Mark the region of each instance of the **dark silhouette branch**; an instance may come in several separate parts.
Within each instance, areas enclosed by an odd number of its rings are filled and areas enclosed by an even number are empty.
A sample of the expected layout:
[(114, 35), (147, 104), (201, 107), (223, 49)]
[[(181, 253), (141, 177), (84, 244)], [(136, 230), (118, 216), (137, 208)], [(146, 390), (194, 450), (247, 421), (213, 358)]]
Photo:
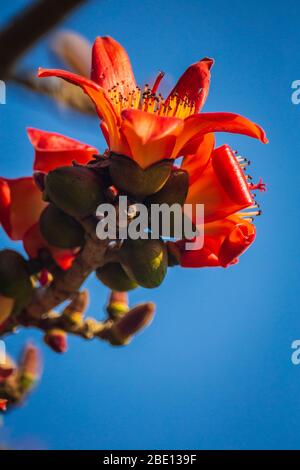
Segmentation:
[(59, 22), (75, 8), (81, 4), (86, 3), (88, 0), (38, 0), (15, 16), (0, 32), (0, 77), (5, 80), (9, 75), (14, 66), (20, 57), (44, 35), (48, 32)]

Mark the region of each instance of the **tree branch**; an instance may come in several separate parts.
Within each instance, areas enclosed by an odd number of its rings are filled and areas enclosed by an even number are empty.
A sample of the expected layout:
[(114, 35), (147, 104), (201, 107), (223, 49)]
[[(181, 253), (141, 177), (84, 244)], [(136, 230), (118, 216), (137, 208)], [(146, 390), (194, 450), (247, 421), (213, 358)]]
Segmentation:
[(10, 23), (5, 26), (0, 32), (0, 77), (5, 80), (19, 58), (39, 39), (50, 30), (77, 6), (86, 2), (88, 0), (62, 0), (58, 1), (48, 0), (37, 0), (12, 19)]

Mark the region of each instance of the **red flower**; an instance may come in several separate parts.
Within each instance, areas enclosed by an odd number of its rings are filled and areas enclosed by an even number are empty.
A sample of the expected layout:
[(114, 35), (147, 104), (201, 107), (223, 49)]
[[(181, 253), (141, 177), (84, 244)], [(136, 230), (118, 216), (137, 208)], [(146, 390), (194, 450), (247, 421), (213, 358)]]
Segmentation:
[(163, 75), (159, 75), (152, 87), (146, 86), (142, 92), (136, 84), (128, 56), (123, 47), (110, 37), (97, 38), (94, 44), (92, 56), (91, 79), (61, 70), (39, 69), (39, 77), (56, 76), (64, 79), (81, 87), (86, 94), (90, 97), (95, 106), (101, 121), (101, 128), (111, 151), (132, 158), (144, 169), (154, 163), (167, 158), (174, 158), (186, 154), (187, 149), (195, 154), (199, 145), (199, 140), (205, 135), (212, 132), (228, 132), (244, 134), (258, 139), (263, 142), (267, 142), (264, 131), (256, 124), (241, 116), (231, 113), (204, 113), (198, 114), (204, 104), (208, 93), (210, 80), (210, 70), (213, 63), (213, 59), (205, 58), (192, 65), (187, 69), (166, 99), (156, 93), (160, 81)]
[[(0, 178), (0, 221), (5, 231), (12, 240), (22, 240), (26, 251), (31, 258), (36, 258), (42, 248), (49, 250), (58, 265), (63, 269), (68, 269), (71, 265), (75, 257), (76, 251), (60, 249), (49, 245), (43, 237), (40, 232), (38, 223), (41, 213), (48, 204), (42, 200), (42, 194), (36, 185), (33, 177), (26, 177), (14, 179)], [(35, 149), (35, 155), (34, 170), (42, 171), (46, 173), (58, 167), (63, 166), (71, 165), (73, 160), (83, 164), (91, 160), (93, 155), (98, 153), (97, 149), (64, 136), (35, 129), (28, 129), (29, 138)]]

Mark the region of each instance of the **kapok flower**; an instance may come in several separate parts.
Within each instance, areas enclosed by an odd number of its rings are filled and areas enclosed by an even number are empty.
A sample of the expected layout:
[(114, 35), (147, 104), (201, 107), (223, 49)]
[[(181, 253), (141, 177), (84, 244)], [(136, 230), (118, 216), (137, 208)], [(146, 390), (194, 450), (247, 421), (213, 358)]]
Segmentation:
[[(47, 242), (41, 235), (38, 222), (41, 214), (47, 204), (42, 198), (42, 194), (40, 190), (37, 186), (33, 177), (25, 177), (14, 179), (0, 178), (0, 221), (7, 235), (13, 240), (22, 240), (24, 245), (25, 250), (32, 259), (38, 256), (41, 249), (47, 249), (51, 254), (58, 265), (63, 269), (67, 269), (71, 266), (76, 254), (76, 250), (66, 250), (51, 246)], [(58, 167), (72, 165), (72, 161), (75, 160), (79, 163), (84, 164), (91, 160), (93, 155), (98, 153), (97, 149), (64, 136), (35, 129), (28, 129), (28, 135), (31, 142), (35, 149), (34, 171), (40, 171), (46, 173)]]
[(131, 158), (143, 169), (164, 159), (174, 159), (182, 155), (195, 154), (199, 146), (199, 141), (204, 135), (214, 132), (227, 132), (243, 134), (267, 142), (266, 136), (261, 127), (244, 117), (231, 113), (199, 113), (205, 102), (209, 90), (210, 78), (210, 70), (213, 64), (213, 59), (205, 58), (191, 65), (184, 73), (165, 100), (158, 92), (158, 86), (164, 74), (160, 73), (152, 86), (146, 85), (142, 91), (136, 84), (128, 56), (124, 48), (111, 37), (97, 37), (93, 47), (92, 56), (91, 79), (62, 70), (39, 69), (38, 77), (57, 76), (81, 87), (93, 102), (101, 120), (101, 128), (111, 152)]
[[(221, 266), (226, 267), (237, 262), (240, 255), (251, 245), (255, 238), (256, 230), (252, 222), (254, 217), (261, 214), (251, 192), (256, 189), (264, 192), (265, 186), (260, 179), (258, 184), (249, 183), (249, 176), (244, 173), (243, 168), (249, 163), (243, 158), (236, 155), (227, 144), (214, 150), (214, 138), (212, 134), (208, 134), (201, 143), (201, 149), (196, 156), (191, 155), (183, 159), (182, 168), (189, 173), (189, 188), (186, 203), (193, 206), (199, 203), (204, 204), (204, 227), (198, 227), (204, 231), (204, 246), (198, 250), (186, 250), (185, 245), (186, 241), (182, 240), (173, 245), (169, 245), (171, 249), (183, 267)], [(194, 215), (193, 222), (197, 225), (197, 221)]]

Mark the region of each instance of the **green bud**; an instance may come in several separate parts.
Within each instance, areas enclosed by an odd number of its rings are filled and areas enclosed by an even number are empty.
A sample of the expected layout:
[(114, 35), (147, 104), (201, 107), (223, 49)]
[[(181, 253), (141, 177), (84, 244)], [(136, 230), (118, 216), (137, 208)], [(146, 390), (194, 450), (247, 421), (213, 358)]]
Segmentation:
[(0, 251), (0, 292), (3, 296), (15, 299), (16, 301), (14, 309), (15, 312), (23, 308), (30, 298), (33, 288), (25, 259), (18, 253), (12, 250), (7, 249)]
[(187, 172), (183, 170), (179, 169), (174, 169), (171, 173), (169, 178), (166, 183), (161, 190), (147, 198), (146, 203), (150, 205), (151, 204), (161, 204), (165, 203), (171, 205), (176, 203), (183, 206), (188, 192), (189, 184), (189, 176)]
[(128, 291), (134, 289), (138, 286), (136, 282), (128, 276), (122, 267), (119, 263), (109, 263), (104, 266), (96, 270), (96, 274), (97, 278), (106, 286), (113, 290), (121, 292)]
[(73, 218), (58, 208), (53, 204), (49, 204), (42, 213), (39, 221), (41, 233), (48, 243), (56, 247), (69, 249), (81, 246), (84, 244), (84, 230), (80, 224)]
[(135, 161), (128, 157), (112, 153), (110, 156), (109, 172), (114, 185), (119, 189), (139, 199), (141, 199), (160, 190), (169, 178), (173, 163), (173, 160), (166, 160), (166, 159), (152, 165), (146, 169), (142, 169)]
[(168, 261), (167, 248), (162, 240), (142, 239), (135, 240), (127, 239), (124, 242), (120, 251), (121, 263), (128, 275), (132, 278), (141, 286), (147, 288), (153, 288), (157, 287), (162, 283), (167, 271)]
[(104, 201), (104, 197), (102, 187), (102, 181), (95, 171), (90, 168), (79, 166), (60, 167), (50, 172), (47, 176), (45, 184), (45, 191), (46, 197), (52, 201), (56, 206), (68, 214), (75, 217), (85, 217), (95, 213), (98, 206)]

